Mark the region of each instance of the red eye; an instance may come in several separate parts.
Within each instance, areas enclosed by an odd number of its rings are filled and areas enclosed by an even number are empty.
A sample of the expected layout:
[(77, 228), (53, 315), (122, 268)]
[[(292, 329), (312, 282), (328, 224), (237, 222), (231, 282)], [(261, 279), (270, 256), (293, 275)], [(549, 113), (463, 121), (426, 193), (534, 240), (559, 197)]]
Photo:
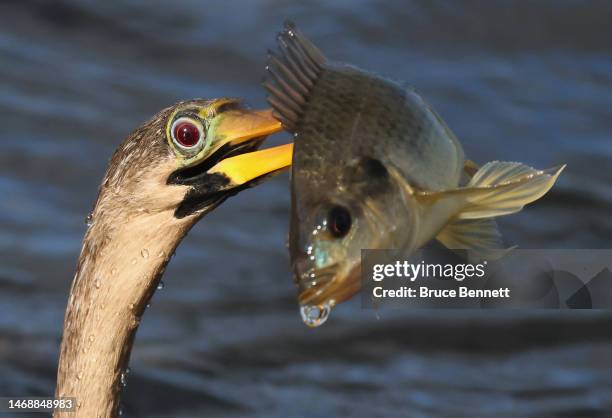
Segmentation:
[(179, 120), (174, 124), (172, 132), (173, 138), (177, 144), (183, 147), (188, 148), (193, 147), (199, 143), (201, 137), (201, 133), (198, 127), (194, 123), (187, 120)]

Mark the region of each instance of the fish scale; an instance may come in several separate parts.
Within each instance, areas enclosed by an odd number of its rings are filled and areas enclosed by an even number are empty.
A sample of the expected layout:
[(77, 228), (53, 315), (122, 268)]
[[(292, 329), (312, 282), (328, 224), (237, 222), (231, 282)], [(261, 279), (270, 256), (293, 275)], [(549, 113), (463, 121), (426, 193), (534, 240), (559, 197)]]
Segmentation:
[[(392, 149), (401, 159), (396, 166), (418, 187), (441, 190), (457, 185), (463, 161), (463, 153), (460, 146), (448, 129), (428, 108), (415, 92), (405, 90), (395, 83), (384, 79), (373, 79), (370, 75), (352, 67), (332, 64), (326, 66), (310, 92), (309, 99), (295, 128), (296, 134), (293, 175), (299, 179), (303, 170), (316, 172), (318, 176), (307, 175), (309, 179), (325, 184), (323, 176), (338, 177), (340, 168), (333, 173), (327, 168), (322, 170), (326, 155), (334, 155), (341, 161), (349, 161), (357, 156), (368, 155), (380, 159), (387, 159)], [(432, 173), (427, 168), (433, 166), (441, 169)]]

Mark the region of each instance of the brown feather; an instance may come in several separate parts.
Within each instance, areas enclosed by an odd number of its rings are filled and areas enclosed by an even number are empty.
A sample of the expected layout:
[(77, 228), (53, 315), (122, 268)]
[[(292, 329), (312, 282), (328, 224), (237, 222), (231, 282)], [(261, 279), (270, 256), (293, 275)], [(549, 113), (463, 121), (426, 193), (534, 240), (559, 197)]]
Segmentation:
[(175, 208), (185, 195), (187, 187), (166, 185), (166, 178), (178, 166), (165, 137), (166, 123), (174, 108), (167, 108), (129, 135), (112, 157), (91, 216), (91, 225), (86, 233), (71, 290), (66, 313), (59, 363), (56, 396), (76, 397), (77, 405), (76, 412), (55, 413), (56, 417), (84, 418), (116, 416), (119, 408), (120, 376), (127, 366), (135, 334), (146, 306), (177, 246), (192, 226), (203, 214), (177, 219), (174, 215)]

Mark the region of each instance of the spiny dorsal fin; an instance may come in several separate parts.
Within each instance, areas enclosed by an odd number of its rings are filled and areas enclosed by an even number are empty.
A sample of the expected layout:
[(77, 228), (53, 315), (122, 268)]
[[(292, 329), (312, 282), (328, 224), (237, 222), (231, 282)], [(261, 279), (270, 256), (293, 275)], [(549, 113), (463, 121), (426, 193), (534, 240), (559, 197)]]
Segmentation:
[(319, 76), (326, 61), (324, 56), (295, 26), (292, 22), (286, 22), (283, 31), (277, 37), (280, 55), (269, 52), (266, 68), (267, 76), (263, 85), (269, 93), (267, 99), (274, 110), (274, 114), (282, 123), (285, 129), (293, 132), (308, 100), (311, 91)]

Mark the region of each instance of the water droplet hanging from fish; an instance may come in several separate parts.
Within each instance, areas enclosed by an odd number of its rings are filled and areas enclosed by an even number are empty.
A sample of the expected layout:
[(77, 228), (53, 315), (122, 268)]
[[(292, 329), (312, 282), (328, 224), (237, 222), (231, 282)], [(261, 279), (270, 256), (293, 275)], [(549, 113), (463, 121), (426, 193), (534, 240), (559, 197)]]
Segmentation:
[(300, 313), (303, 321), (307, 326), (312, 328), (317, 327), (325, 323), (329, 316), (332, 308), (330, 304), (326, 303), (322, 305), (304, 305), (300, 306)]

